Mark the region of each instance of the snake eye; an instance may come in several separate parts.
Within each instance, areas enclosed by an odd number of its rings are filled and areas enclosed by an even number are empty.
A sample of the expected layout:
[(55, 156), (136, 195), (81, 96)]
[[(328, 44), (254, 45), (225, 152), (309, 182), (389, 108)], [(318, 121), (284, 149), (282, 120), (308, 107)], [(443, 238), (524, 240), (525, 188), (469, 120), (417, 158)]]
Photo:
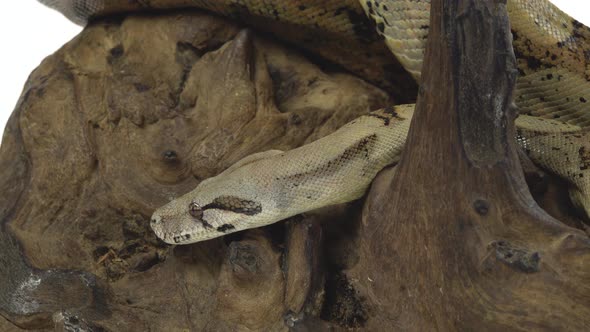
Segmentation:
[(189, 213), (192, 217), (200, 219), (203, 215), (203, 211), (200, 205), (194, 202), (191, 202), (189, 205)]

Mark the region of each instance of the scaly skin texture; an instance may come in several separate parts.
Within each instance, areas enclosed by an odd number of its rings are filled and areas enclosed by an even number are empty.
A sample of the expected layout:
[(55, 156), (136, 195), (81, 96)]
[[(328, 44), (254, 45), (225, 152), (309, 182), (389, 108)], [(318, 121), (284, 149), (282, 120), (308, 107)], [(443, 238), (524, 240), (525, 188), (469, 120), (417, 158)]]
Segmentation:
[[(366, 190), (374, 174), (387, 164), (394, 163), (404, 142), (412, 106), (398, 108), (399, 117), (388, 118), (388, 125), (380, 118), (394, 114), (381, 111), (358, 119), (331, 135), (309, 145), (283, 154), (272, 152), (252, 156), (219, 175), (200, 184), (195, 190), (159, 209), (154, 214), (153, 228), (158, 236), (170, 243), (189, 243), (207, 239), (243, 229), (262, 226), (308, 210), (357, 198)], [(405, 90), (398, 86), (408, 86), (403, 74), (393, 69), (399, 63), (414, 79), (419, 80), (428, 29), (430, 4), (424, 0), (341, 0), (335, 1), (302, 0), (294, 1), (264, 0), (204, 0), (187, 2), (180, 0), (155, 0), (145, 4), (107, 0), (42, 0), (61, 11), (72, 20), (82, 22), (90, 16), (149, 8), (158, 9), (190, 6), (211, 11), (273, 33), (343, 66), (353, 72), (386, 88), (401, 100)], [(570, 194), (575, 204), (589, 212), (590, 176), (585, 174), (590, 164), (587, 130), (590, 125), (589, 48), (586, 41), (590, 36), (590, 30), (561, 11), (546, 0), (508, 0), (507, 5), (514, 39), (513, 43), (520, 75), (517, 81), (515, 102), (522, 116), (517, 120), (517, 141), (536, 164), (562, 177), (571, 185)], [(370, 150), (365, 155), (357, 153), (349, 157), (345, 152), (354, 150), (361, 143), (358, 139), (369, 139), (362, 146)], [(384, 37), (385, 43), (378, 39), (368, 20), (362, 18), (363, 11), (374, 21), (377, 32)], [(387, 45), (397, 60), (383, 51), (383, 44)], [(353, 179), (343, 174), (356, 174)], [(343, 181), (328, 182), (338, 177)]]
[[(406, 138), (413, 109), (412, 105), (376, 111), (354, 120), (328, 136), (306, 145), (286, 152), (272, 150), (247, 157), (217, 176), (204, 181), (194, 190), (159, 209), (153, 215), (151, 225), (157, 236), (166, 242), (176, 244), (185, 244), (213, 238), (237, 231), (269, 224), (303, 212), (360, 198), (378, 172), (387, 165), (397, 161)], [(199, 211), (191, 213), (190, 207), (196, 207)], [(251, 207), (246, 212), (241, 206)], [(233, 204), (224, 203), (231, 198)], [(221, 197), (225, 202), (218, 202)]]
[[(205, 180), (191, 192), (171, 202), (155, 211), (152, 217), (151, 227), (159, 238), (170, 244), (187, 244), (205, 240), (242, 230), (267, 225), (313, 209), (358, 199), (363, 195), (378, 172), (386, 166), (397, 162), (404, 146), (414, 108), (413, 103), (376, 111), (354, 120), (328, 136), (306, 145), (286, 152), (271, 150), (246, 157), (215, 177)], [(545, 154), (538, 148), (572, 150), (570, 140), (582, 130), (578, 126), (565, 124), (552, 120), (522, 115), (516, 121), (518, 132), (517, 142), (530, 153), (541, 166), (554, 171), (566, 179), (577, 179), (582, 172), (590, 176), (585, 169), (573, 175), (569, 174), (588, 161), (573, 154), (566, 170), (556, 170), (555, 165), (563, 165), (558, 154)], [(586, 198), (588, 185), (577, 186), (574, 182), (571, 189), (575, 194)]]

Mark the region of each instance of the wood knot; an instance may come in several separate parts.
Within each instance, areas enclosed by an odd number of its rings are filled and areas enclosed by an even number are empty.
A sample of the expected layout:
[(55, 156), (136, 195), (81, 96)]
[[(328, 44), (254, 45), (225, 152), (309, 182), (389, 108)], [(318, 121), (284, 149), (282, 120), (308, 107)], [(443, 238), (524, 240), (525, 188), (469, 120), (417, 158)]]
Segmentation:
[(490, 206), (489, 202), (483, 199), (478, 199), (473, 203), (473, 207), (478, 214), (484, 216), (488, 214), (489, 212)]
[(235, 275), (244, 275), (242, 276), (257, 274), (261, 271), (260, 261), (261, 259), (258, 251), (256, 247), (248, 243), (232, 242), (229, 246), (229, 262)]
[(419, 96), (424, 96), (426, 94), (427, 86), (426, 88), (425, 83), (421, 83), (423, 84), (420, 84), (418, 91)]
[(178, 159), (178, 154), (173, 150), (167, 150), (163, 152), (162, 156), (163, 160), (167, 163), (173, 164), (178, 162), (179, 158)]
[(303, 122), (302, 118), (298, 114), (292, 113), (290, 116), (288, 121), (289, 125), (293, 125), (295, 126), (299, 125)]
[(538, 252), (530, 252), (528, 249), (515, 247), (507, 241), (495, 241), (490, 244), (491, 247), (495, 249), (495, 255), (497, 259), (512, 268), (527, 273), (539, 272), (540, 256)]

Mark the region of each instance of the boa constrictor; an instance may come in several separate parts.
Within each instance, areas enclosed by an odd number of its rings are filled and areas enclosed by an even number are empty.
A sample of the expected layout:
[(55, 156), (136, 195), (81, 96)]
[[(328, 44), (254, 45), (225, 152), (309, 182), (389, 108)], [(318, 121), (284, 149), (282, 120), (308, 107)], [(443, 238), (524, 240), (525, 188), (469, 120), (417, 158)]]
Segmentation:
[[(402, 105), (373, 112), (356, 119), (330, 135), (309, 144), (287, 152), (271, 150), (248, 156), (220, 174), (202, 182), (194, 190), (156, 210), (153, 215), (151, 225), (156, 235), (166, 242), (174, 244), (186, 244), (213, 238), (241, 230), (267, 225), (319, 207), (350, 201), (361, 197), (377, 173), (387, 165), (396, 163), (404, 145), (414, 105)], [(590, 141), (587, 132), (590, 125), (590, 95), (589, 74), (590, 48), (586, 43), (590, 30), (558, 9), (547, 0), (508, 0), (507, 5), (514, 39), (513, 44), (520, 74), (517, 82), (515, 102), (521, 115), (516, 120), (518, 143), (534, 163), (558, 175), (568, 182), (571, 200), (588, 214), (590, 207)], [(429, 0), (300, 0), (296, 1), (264, 0), (193, 0), (188, 5), (249, 22), (249, 18), (258, 17), (303, 29), (287, 29), (285, 37), (345, 66), (355, 73), (377, 83), (373, 68), (384, 67), (387, 60), (373, 54), (370, 61), (349, 61), (341, 54), (348, 54), (350, 59), (358, 59), (373, 51), (374, 44), (367, 40), (367, 21), (358, 19), (363, 13), (370, 18), (387, 46), (406, 71), (419, 81), (429, 21)], [(91, 16), (133, 9), (130, 2), (102, 0), (39, 0), (57, 9), (75, 22), (83, 22)], [(159, 0), (150, 2), (150, 8), (168, 8), (187, 5), (187, 1)], [(313, 36), (297, 36), (299, 30), (304, 34), (306, 25), (324, 31), (323, 40), (314, 42)], [(333, 36), (336, 41), (328, 46), (324, 36)], [(342, 52), (342, 45), (350, 46), (350, 51)], [(362, 68), (358, 63), (371, 64)]]

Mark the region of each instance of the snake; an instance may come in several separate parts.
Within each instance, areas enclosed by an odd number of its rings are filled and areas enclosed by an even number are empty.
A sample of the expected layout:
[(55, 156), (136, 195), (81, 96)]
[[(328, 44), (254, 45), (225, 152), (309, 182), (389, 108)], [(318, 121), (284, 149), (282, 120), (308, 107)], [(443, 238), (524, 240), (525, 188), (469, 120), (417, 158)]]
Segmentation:
[[(321, 207), (353, 201), (363, 196), (379, 171), (398, 162), (405, 144), (414, 109), (413, 103), (383, 108), (359, 117), (330, 134), (313, 142), (288, 151), (269, 150), (247, 156), (216, 176), (203, 180), (196, 188), (155, 210), (149, 223), (157, 237), (169, 244), (188, 244), (215, 238), (243, 230), (265, 226)], [(590, 29), (563, 12), (547, 0), (507, 0), (506, 7), (510, 21), (518, 72), (514, 102), (519, 114), (515, 121), (517, 144), (535, 164), (565, 180), (572, 203), (589, 217), (590, 213), (590, 148), (588, 130), (590, 123), (589, 47)], [(253, 22), (254, 27), (271, 30), (279, 26), (287, 26), (281, 36), (306, 48), (372, 82), (391, 88), (381, 78), (384, 70), (393, 63), (400, 65), (407, 76), (419, 84), (430, 18), (430, 1), (426, 0), (194, 0), (187, 5), (228, 17)], [(75, 22), (85, 22), (91, 17), (122, 11), (135, 10), (136, 3), (104, 0), (38, 0), (56, 9)], [(186, 7), (187, 1), (165, 0), (150, 2), (150, 8)], [(399, 79), (400, 75), (390, 72), (388, 76)], [(314, 39), (310, 31), (320, 36)]]

